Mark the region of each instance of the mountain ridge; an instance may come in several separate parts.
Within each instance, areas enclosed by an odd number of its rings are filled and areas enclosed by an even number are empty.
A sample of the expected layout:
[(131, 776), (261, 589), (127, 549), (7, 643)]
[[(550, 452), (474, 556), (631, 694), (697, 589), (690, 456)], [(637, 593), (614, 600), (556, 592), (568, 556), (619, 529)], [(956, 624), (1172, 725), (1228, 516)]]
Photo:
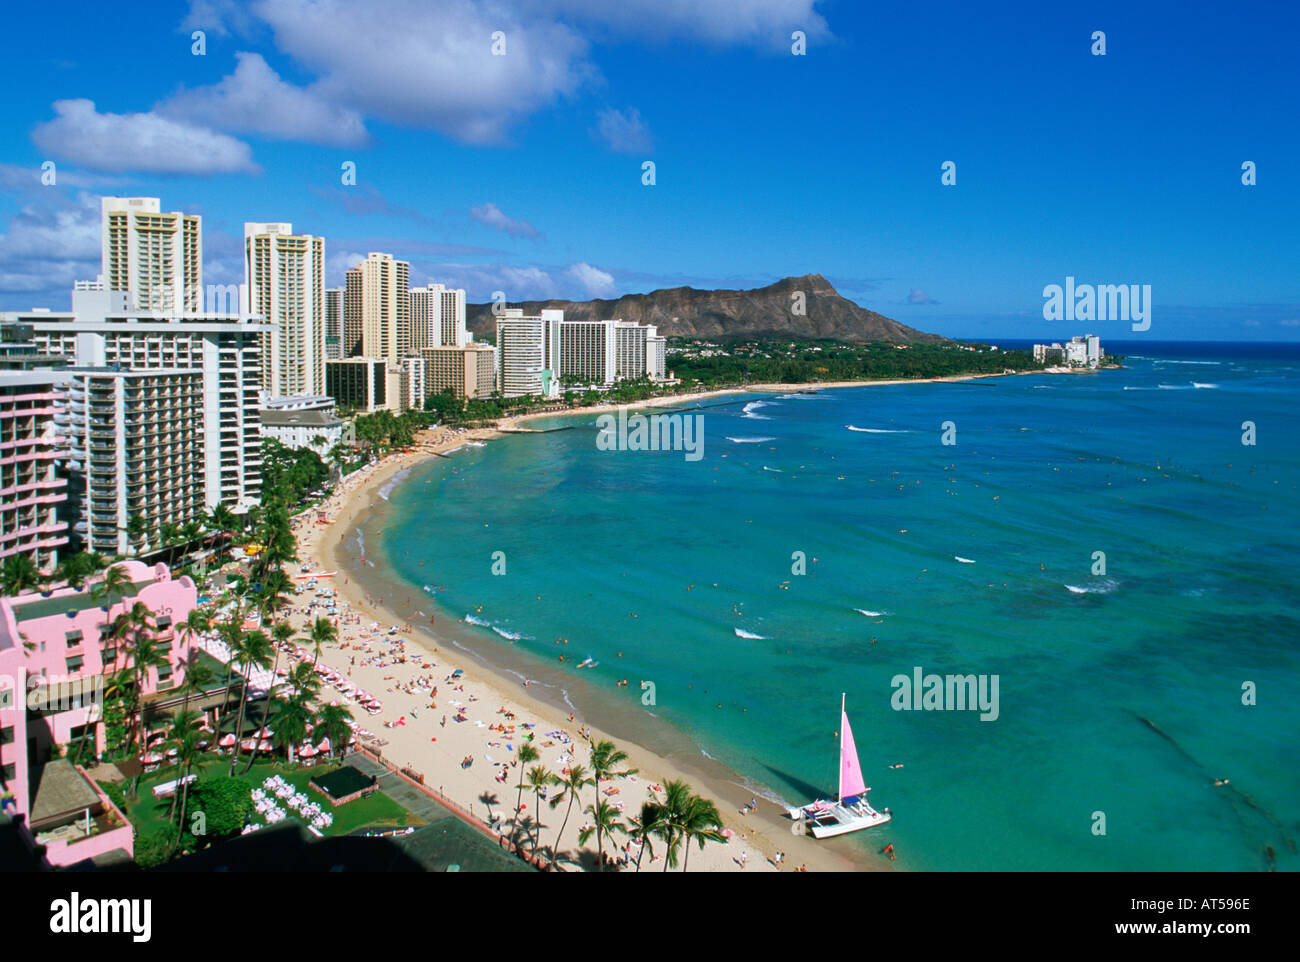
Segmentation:
[[(618, 298), (577, 301), (557, 299), (518, 302), (506, 306), (522, 308), (526, 316), (534, 316), (542, 309), (564, 309), (566, 320), (596, 320), (619, 319), (657, 326), (660, 335), (730, 340), (763, 336), (900, 343), (946, 343), (948, 338), (919, 331), (843, 297), (825, 277), (817, 273), (786, 277), (767, 286), (753, 289), (697, 289), (689, 286), (660, 289), (644, 294), (624, 295)], [(496, 333), (492, 303), (466, 305), (467, 326), (477, 336)], [(804, 314), (794, 314), (797, 292), (803, 293)]]

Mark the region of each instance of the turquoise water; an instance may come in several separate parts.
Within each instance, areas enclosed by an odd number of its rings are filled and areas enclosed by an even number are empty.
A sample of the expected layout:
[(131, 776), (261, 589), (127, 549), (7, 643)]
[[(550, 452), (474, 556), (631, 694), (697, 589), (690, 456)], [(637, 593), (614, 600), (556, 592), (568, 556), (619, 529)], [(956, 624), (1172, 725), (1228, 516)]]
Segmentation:
[[(577, 428), (505, 440), (423, 464), (392, 492), (385, 553), (410, 584), (437, 588), (435, 603), (458, 618), (470, 613), (544, 658), (596, 659), (598, 667), (571, 671), (639, 706), (641, 679), (655, 682), (656, 713), (690, 735), (703, 750), (790, 802), (834, 789), (838, 703), (844, 691), (874, 804), (894, 810), (891, 824), (854, 838), (872, 852), (893, 841), (902, 866), (915, 869), (1252, 870), (1298, 867), (1291, 839), (1300, 837), (1300, 652), (1300, 594), (1295, 573), (1299, 460), (1295, 350), (1263, 356), (1211, 346), (1135, 349), (1127, 370), (1084, 376), (1026, 376), (960, 383), (843, 389), (810, 396), (750, 397), (704, 410), (704, 458), (691, 463), (679, 452), (600, 452), (592, 416), (549, 422)], [(987, 722), (974, 711), (896, 711), (891, 678), (925, 673), (998, 675), (999, 717)], [(1243, 447), (1241, 423), (1255, 421), (1259, 443)], [(483, 648), (506, 647), (504, 637), (483, 626)], [(1241, 705), (1245, 682), (1258, 686), (1257, 706)], [(939, 443), (945, 420), (956, 425), (956, 445)], [(495, 551), (505, 552), (506, 575), (490, 574)], [(807, 554), (807, 575), (792, 574), (796, 551)], [(1106, 574), (1092, 574), (1097, 551), (1106, 553)], [(1097, 812), (1105, 814), (1105, 835), (1092, 831)]]

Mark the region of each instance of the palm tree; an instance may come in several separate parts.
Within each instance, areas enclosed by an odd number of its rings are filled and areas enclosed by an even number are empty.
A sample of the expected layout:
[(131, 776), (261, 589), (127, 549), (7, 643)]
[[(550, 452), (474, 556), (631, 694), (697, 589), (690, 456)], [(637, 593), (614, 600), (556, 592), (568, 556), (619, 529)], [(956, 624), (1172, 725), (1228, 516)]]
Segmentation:
[(307, 726), (310, 722), (312, 715), (305, 698), (299, 696), (286, 699), (278, 699), (277, 711), (274, 717), (273, 743), (277, 746), (285, 749), (287, 762), (293, 764), (295, 747), (301, 744), (307, 735)]
[(144, 518), (139, 515), (134, 515), (129, 519), (127, 524), (124, 529), (128, 535), (135, 553), (139, 554), (141, 544), (145, 539), (147, 535), (147, 524)]
[(553, 809), (567, 799), (568, 803), (565, 816), (555, 841), (551, 856), (551, 864), (554, 865), (559, 849), (559, 844), (575, 801), (579, 801), (582, 789), (593, 784), (584, 765), (573, 763), (566, 774), (557, 779), (556, 784), (560, 787), (560, 791), (548, 804)]
[[(277, 622), (272, 628), (272, 633), (274, 656), (272, 667), (272, 691), (268, 693), (259, 727), (259, 731), (266, 727), (273, 700), (272, 694), (275, 686), (279, 660), (282, 649), (294, 633), (293, 626), (287, 622)], [(256, 754), (250, 752), (250, 757), (246, 766), (241, 774), (247, 774), (254, 763)]]
[(521, 821), (520, 814), (520, 806), (524, 784), (525, 766), (538, 760), (540, 756), (538, 751), (530, 741), (524, 741), (516, 751), (516, 760), (519, 766), (519, 778), (515, 810), (515, 823), (511, 841), (516, 840)]
[(282, 570), (276, 569), (267, 573), (260, 583), (261, 591), (259, 606), (266, 615), (272, 616), (286, 606), (289, 596), (297, 592), (291, 580)]
[(535, 856), (540, 844), (540, 832), (541, 828), (540, 813), (541, 791), (557, 783), (556, 776), (548, 770), (545, 766), (535, 765), (527, 772), (527, 784), (534, 793), (535, 799), (535, 809), (534, 816), (536, 824), (536, 832), (534, 837), (533, 852)]
[(591, 816), (593, 824), (579, 831), (579, 845), (585, 845), (592, 835), (596, 835), (598, 846), (598, 871), (603, 872), (603, 850), (601, 841), (603, 837), (611, 837), (616, 832), (627, 833), (627, 826), (618, 821), (618, 811), (607, 800), (597, 797), (595, 804), (586, 806), (585, 812)]
[(683, 838), (683, 824), (686, 820), (691, 798), (689, 787), (683, 780), (666, 780), (664, 784), (664, 801), (658, 805), (659, 810), (655, 819), (655, 834), (665, 842), (666, 849), (665, 872), (671, 867), (676, 867)]
[(130, 616), (133, 629), (130, 638), (129, 655), (135, 682), (133, 701), (133, 721), (138, 732), (143, 733), (143, 691), (150, 670), (168, 666), (169, 662), (160, 643), (153, 635), (148, 624), (148, 619), (152, 617), (152, 613), (143, 602), (135, 602)]
[(207, 525), (216, 535), (220, 536), (217, 557), (219, 563), (223, 554), (228, 551), (228, 543), (229, 537), (238, 526), (237, 520), (229, 508), (222, 504), (218, 504), (211, 511), (207, 520)]
[(60, 560), (57, 569), (59, 577), (71, 587), (79, 589), (83, 586), (88, 577), (101, 567), (101, 559), (92, 553), (83, 551), (66, 557)]
[[(628, 760), (627, 753), (618, 749), (611, 741), (604, 740), (591, 744), (590, 757), (593, 777), (597, 798), (600, 798), (600, 782), (616, 776), (635, 774), (637, 770), (631, 769), (620, 771), (615, 768)], [(598, 821), (596, 827), (598, 850), (600, 850), (602, 830)]]
[(188, 553), (191, 546), (202, 539), (204, 531), (204, 527), (202, 523), (194, 519), (185, 522), (181, 528), (180, 534)]
[(185, 692), (182, 712), (188, 711), (188, 703), (192, 695), (201, 694), (215, 679), (215, 674), (212, 669), (202, 662), (198, 660), (196, 656), (192, 656), (186, 668), (183, 686)]
[(320, 692), (321, 682), (311, 666), (300, 662), (290, 669), (286, 680), (286, 684), (296, 697), (314, 697)]
[(30, 558), (25, 555), (13, 555), (4, 561), (0, 569), (0, 591), (8, 598), (36, 588), (41, 580), (39, 571)]
[[(232, 651), (232, 660), (239, 663), (243, 680), (241, 691), (235, 732), (236, 738), (235, 749), (228, 774), (232, 777), (239, 760), (244, 717), (251, 674), (254, 668), (266, 669), (271, 663), (271, 641), (261, 630), (256, 630), (243, 634)], [(271, 693), (267, 692), (267, 697), (271, 698)]]
[(313, 668), (316, 666), (324, 646), (336, 642), (338, 638), (338, 631), (336, 625), (325, 617), (317, 617), (311, 625), (307, 639), (313, 650)]
[(183, 644), (188, 644), (192, 642), (195, 636), (208, 633), (212, 630), (212, 617), (204, 608), (196, 607), (189, 611), (185, 620), (176, 626), (176, 631)]
[(340, 705), (326, 705), (321, 708), (317, 717), (317, 725), (319, 730), (323, 731), (324, 737), (329, 740), (331, 758), (337, 753), (340, 745), (346, 746), (346, 740), (351, 731), (348, 723), (352, 716), (348, 709)]
[(685, 849), (682, 871), (686, 871), (691, 842), (695, 840), (702, 851), (708, 841), (719, 842), (725, 841), (721, 831), (723, 823), (717, 808), (713, 801), (692, 794), (689, 800), (681, 822), (681, 833)]
[[(187, 734), (194, 733), (197, 720), (197, 714), (183, 709), (173, 717), (171, 726), (168, 736), (168, 741), (178, 748)], [(174, 794), (168, 817), (169, 822), (174, 816), (180, 791)], [(197, 751), (197, 735), (195, 741), (195, 747)], [(180, 764), (178, 755), (178, 766)]]
[(169, 569), (173, 567), (175, 548), (181, 537), (181, 528), (173, 522), (165, 522), (160, 525), (159, 531), (161, 546), (169, 549), (167, 555), (168, 560), (167, 564)]
[(648, 800), (642, 803), (639, 816), (630, 817), (628, 821), (629, 831), (629, 837), (640, 842), (636, 864), (639, 873), (642, 856), (649, 850), (653, 860), (653, 847), (650, 840), (657, 832), (661, 809), (658, 803)]
[(105, 569), (102, 577), (92, 590), (93, 595), (105, 611), (111, 610), (112, 605), (123, 600), (128, 589), (133, 587), (124, 565), (113, 565)]
[(177, 791), (181, 798), (179, 810), (180, 814), (177, 827), (177, 834), (173, 844), (173, 850), (178, 846), (184, 829), (186, 807), (188, 798), (189, 776), (193, 770), (202, 768), (206, 761), (204, 754), (198, 747), (199, 735), (197, 731), (191, 730), (184, 733), (176, 745), (178, 752), (177, 761), (183, 772)]
[(237, 611), (230, 620), (216, 624), (215, 631), (225, 646), (230, 656), (227, 660), (225, 684), (228, 693), (222, 708), (228, 703), (229, 691), (229, 686), (234, 669), (235, 661), (234, 654), (238, 646), (242, 641), (242, 618)]

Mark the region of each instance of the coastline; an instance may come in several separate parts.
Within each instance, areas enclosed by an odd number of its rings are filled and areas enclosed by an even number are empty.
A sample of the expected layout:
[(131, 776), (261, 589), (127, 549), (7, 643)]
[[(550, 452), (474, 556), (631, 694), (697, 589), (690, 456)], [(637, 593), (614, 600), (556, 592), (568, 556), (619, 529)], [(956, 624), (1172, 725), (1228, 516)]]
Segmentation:
[(814, 393), (823, 390), (913, 384), (953, 383), (1014, 376), (1099, 373), (1093, 370), (1056, 367), (1010, 373), (982, 373), (924, 378), (879, 379), (852, 381), (789, 383), (766, 383), (701, 391), (672, 396), (660, 396), (622, 404), (607, 403), (563, 410), (533, 413), (499, 419), (496, 423), (499, 429), (517, 429), (526, 422), (543, 418), (601, 414), (626, 409), (651, 408), (659, 407), (667, 408), (735, 394)]
[[(503, 659), (504, 649), (487, 650), (471, 626), (438, 619), (432, 629), (417, 620), (410, 600), (399, 604), (395, 592), (411, 593), (411, 588), (382, 563), (381, 534), (388, 511), (379, 490), (402, 480), (397, 476), (432, 457), (463, 444), (463, 438), (483, 440), (504, 435), (482, 428), (449, 441), (421, 440), (414, 450), (393, 455), (369, 467), (340, 494), (332, 495), (327, 526), (311, 522), (317, 508), (295, 519), (300, 559), (318, 571), (336, 571), (338, 597), (367, 624), (410, 625), (416, 630), (401, 636), (409, 653), (417, 645), (438, 665), (430, 673), (415, 665), (350, 665), (356, 647), (327, 646), (320, 659), (380, 696), (386, 707), (374, 720), (388, 723), (416, 708), (422, 714), (397, 728), (373, 727), (374, 732), (389, 743), (382, 750), (393, 763), (424, 773), (426, 780), (482, 820), (489, 807), (496, 816), (513, 808), (517, 769), (501, 784), (487, 763), (461, 768), (460, 759), (471, 754), (499, 759), (510, 756), (499, 740), (497, 754), (484, 747), (484, 730), (466, 724), (435, 727), (434, 718), (450, 711), (451, 697), (470, 699), (469, 715), (480, 705), (505, 707), (523, 721), (536, 721), (541, 731), (566, 730), (574, 739), (577, 763), (587, 764), (586, 746), (577, 732), (584, 725), (594, 739), (607, 738), (629, 754), (629, 766), (638, 770), (637, 780), (616, 779), (619, 795), (610, 800), (627, 803), (621, 817), (636, 816), (648, 785), (684, 778), (696, 793), (712, 798), (732, 836), (728, 844), (693, 850), (689, 866), (700, 871), (776, 870), (771, 858), (779, 851), (786, 853), (785, 871), (804, 864), (809, 871), (890, 870), (888, 863), (870, 862), (864, 852), (841, 839), (830, 845), (790, 834), (791, 824), (778, 805), (760, 796), (758, 811), (743, 817), (739, 811), (758, 791), (725, 766), (701, 754), (691, 739), (660, 719), (639, 719), (635, 729), (617, 721), (628, 710), (592, 686), (524, 654)], [(464, 693), (441, 691), (437, 710), (427, 709), (428, 694), (408, 696), (393, 686), (416, 676), (432, 674), (441, 687), (443, 675), (455, 668), (465, 669)], [(564, 813), (563, 805), (555, 812), (543, 807), (543, 842), (549, 842)], [(561, 848), (571, 849), (585, 817), (574, 811)], [(676, 750), (655, 752), (643, 744), (648, 729)], [(372, 558), (363, 559), (355, 547), (358, 528)], [(554, 749), (543, 752), (542, 763), (557, 771)], [(663, 870), (661, 855), (655, 865), (645, 859), (642, 870)], [(476, 721), (500, 722), (494, 707), (492, 716), (477, 716)], [(533, 808), (530, 792), (525, 791), (526, 817)], [(340, 625), (340, 640), (354, 633)], [(521, 674), (531, 679), (527, 688), (520, 682)], [(737, 860), (745, 850), (745, 867)], [(629, 739), (627, 731), (643, 733)]]
[[(317, 571), (335, 571), (339, 598), (366, 621), (386, 625), (410, 624), (415, 630), (401, 640), (415, 643), (437, 661), (435, 675), (451, 668), (465, 668), (465, 695), (480, 703), (495, 703), (548, 731), (565, 730), (575, 737), (577, 762), (585, 764), (586, 747), (576, 735), (584, 724), (594, 739), (608, 738), (630, 755), (628, 765), (641, 771), (640, 792), (624, 779), (617, 782), (627, 815), (636, 815), (646, 784), (681, 778), (715, 802), (732, 837), (728, 845), (713, 845), (695, 852), (690, 863), (700, 870), (738, 870), (744, 867), (736, 856), (744, 847), (750, 869), (774, 870), (773, 854), (785, 852), (787, 869), (802, 865), (813, 871), (888, 870), (895, 868), (846, 838), (820, 842), (790, 834), (791, 824), (767, 787), (743, 777), (705, 753), (690, 737), (664, 720), (633, 711), (612, 695), (523, 651), (513, 652), (462, 620), (448, 624), (447, 612), (429, 629), (418, 604), (437, 605), (393, 572), (384, 555), (382, 532), (388, 516), (387, 497), (420, 463), (463, 446), (466, 440), (486, 441), (530, 430), (518, 426), (537, 418), (587, 416), (623, 408), (676, 407), (724, 396), (984, 379), (1008, 374), (977, 374), (950, 377), (800, 384), (766, 384), (519, 416), (498, 421), (495, 428), (438, 432), (420, 437), (413, 449), (390, 456), (352, 475), (330, 500), (328, 525), (313, 524), (300, 515), (296, 522), (301, 554)], [(482, 738), (454, 738), (452, 731), (439, 728), (431, 741), (406, 737), (411, 728), (402, 714), (403, 727), (378, 732), (390, 743), (382, 750), (396, 764), (414, 769), (480, 819), (494, 806), (484, 804), (493, 794), (500, 813), (514, 807), (509, 791), (518, 779), (517, 770), (501, 785), (487, 766), (459, 767), (460, 753), (483, 748)], [(358, 683), (383, 696), (386, 710), (376, 718), (390, 724), (399, 713), (393, 683), (419, 674), (408, 666), (389, 665), (389, 676), (352, 668)], [(335, 645), (321, 659), (342, 671), (344, 651)], [(575, 842), (582, 816), (576, 813), (564, 837), (566, 849)], [(739, 811), (753, 797), (760, 799), (758, 811), (746, 816)], [(562, 810), (542, 813), (549, 832)], [(1076, 373), (1052, 369), (1019, 373)], [(425, 708), (417, 696), (411, 707)]]

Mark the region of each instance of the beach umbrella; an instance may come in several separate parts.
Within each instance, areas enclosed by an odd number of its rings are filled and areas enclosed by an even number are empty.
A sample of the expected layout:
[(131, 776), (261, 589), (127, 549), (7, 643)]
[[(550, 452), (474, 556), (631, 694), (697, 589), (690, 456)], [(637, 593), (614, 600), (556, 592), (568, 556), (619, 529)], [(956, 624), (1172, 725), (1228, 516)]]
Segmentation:
[(331, 749), (330, 739), (326, 737), (319, 742), (316, 747), (319, 752), (328, 753)]
[(254, 752), (257, 747), (257, 743), (255, 739), (247, 739), (240, 743), (241, 750)]
[(220, 747), (232, 747), (236, 742), (236, 737), (233, 733), (228, 733), (221, 738), (218, 743)]
[(261, 740), (257, 746), (257, 750), (263, 752), (269, 752), (273, 750), (273, 744), (268, 740)]
[(317, 750), (308, 743), (300, 748), (297, 753), (304, 758), (309, 758), (314, 756), (317, 754)]
[(142, 761), (147, 764), (156, 764), (163, 761), (163, 756), (157, 753), (152, 752), (143, 756)]

